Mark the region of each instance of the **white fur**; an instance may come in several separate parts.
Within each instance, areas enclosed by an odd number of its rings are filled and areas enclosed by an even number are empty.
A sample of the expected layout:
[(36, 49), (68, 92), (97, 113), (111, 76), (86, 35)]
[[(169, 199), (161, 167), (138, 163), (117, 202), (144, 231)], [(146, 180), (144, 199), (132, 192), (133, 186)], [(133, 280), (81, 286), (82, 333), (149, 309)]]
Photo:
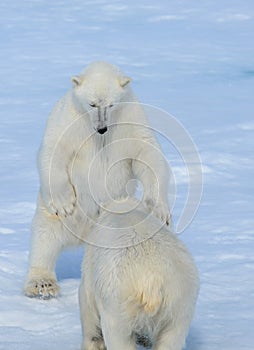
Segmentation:
[[(44, 137), (38, 157), (38, 164), (40, 179), (40, 188), (36, 213), (33, 221), (30, 260), (30, 265), (24, 292), (29, 296), (37, 296), (46, 298), (57, 295), (58, 291), (54, 269), (56, 260), (62, 249), (71, 245), (80, 244), (86, 237), (99, 214), (101, 205), (110, 200), (127, 196), (126, 185), (130, 179), (136, 178), (142, 182), (144, 190), (144, 205), (165, 223), (170, 221), (167, 197), (168, 181), (167, 165), (152, 132), (147, 126), (147, 121), (142, 108), (130, 88), (130, 78), (126, 77), (117, 67), (103, 62), (96, 62), (88, 66), (81, 75), (72, 78), (73, 88), (57, 104), (49, 117)], [(108, 131), (103, 135), (96, 132), (108, 126)], [(130, 196), (136, 191), (131, 185), (128, 189)]]
[[(135, 339), (135, 334), (147, 336), (152, 340), (152, 350), (181, 350), (185, 344), (185, 340), (193, 314), (199, 287), (198, 273), (192, 258), (180, 240), (164, 226), (158, 230), (149, 238), (154, 228), (162, 225), (153, 215), (147, 218), (147, 214), (141, 206), (133, 210), (133, 202), (129, 200), (126, 203), (130, 210), (124, 214), (105, 212), (101, 217), (98, 224), (90, 233), (96, 241), (97, 245), (105, 245), (110, 246), (110, 241), (114, 235), (115, 239), (111, 242), (115, 247), (116, 240), (119, 246), (128, 246), (125, 248), (105, 248), (93, 245), (87, 245), (83, 266), (83, 273), (80, 288), (80, 306), (83, 336), (82, 350), (97, 350), (101, 349), (114, 350), (136, 350)], [(115, 227), (119, 226), (118, 232), (112, 236), (112, 230), (109, 223)]]

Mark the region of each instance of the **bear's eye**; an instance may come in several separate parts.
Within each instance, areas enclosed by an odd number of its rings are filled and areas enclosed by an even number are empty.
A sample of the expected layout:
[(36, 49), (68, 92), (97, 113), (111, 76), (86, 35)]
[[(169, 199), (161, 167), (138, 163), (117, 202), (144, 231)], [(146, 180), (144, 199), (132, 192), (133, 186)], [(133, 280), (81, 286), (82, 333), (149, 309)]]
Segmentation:
[(96, 105), (97, 104), (93, 103), (88, 104), (93, 108), (97, 107), (96, 106)]
[(109, 107), (111, 108), (115, 105), (112, 104), (110, 104)]

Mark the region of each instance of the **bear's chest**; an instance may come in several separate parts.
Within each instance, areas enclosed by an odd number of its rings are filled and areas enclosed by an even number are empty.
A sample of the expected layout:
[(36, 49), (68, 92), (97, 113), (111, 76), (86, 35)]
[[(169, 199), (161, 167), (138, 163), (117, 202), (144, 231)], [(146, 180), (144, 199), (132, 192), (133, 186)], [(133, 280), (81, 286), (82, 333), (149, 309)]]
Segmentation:
[(70, 177), (71, 181), (81, 198), (92, 197), (94, 201), (105, 202), (109, 202), (112, 198), (116, 198), (127, 195), (126, 185), (132, 177), (132, 160), (126, 156), (125, 150), (120, 148), (117, 144), (112, 143), (100, 148), (100, 145), (96, 144), (87, 145), (87, 147), (81, 147), (74, 156), (70, 169)]

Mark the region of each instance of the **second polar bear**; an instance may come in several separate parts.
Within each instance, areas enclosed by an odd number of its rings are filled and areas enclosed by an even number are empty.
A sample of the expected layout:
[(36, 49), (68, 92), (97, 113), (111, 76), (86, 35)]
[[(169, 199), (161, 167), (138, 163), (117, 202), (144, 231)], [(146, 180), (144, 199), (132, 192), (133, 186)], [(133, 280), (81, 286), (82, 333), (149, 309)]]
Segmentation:
[(99, 215), (104, 203), (127, 196), (133, 196), (135, 189), (134, 179), (138, 179), (143, 184), (143, 202), (149, 212), (151, 211), (164, 222), (170, 223), (170, 213), (168, 203), (168, 167), (153, 133), (149, 127), (142, 107), (138, 102), (130, 87), (130, 78), (126, 77), (116, 66), (103, 62), (96, 62), (89, 65), (81, 75), (72, 77), (73, 87), (56, 105), (49, 117), (45, 133), (38, 157), (38, 164), (40, 179), (40, 189), (38, 197), (36, 213), (33, 219), (29, 269), (25, 286), (25, 294), (32, 297), (48, 298), (57, 296), (59, 289), (56, 278), (55, 269), (56, 260), (62, 250), (67, 247), (83, 243), (91, 228)]
[(83, 266), (83, 272), (79, 296), (83, 337), (82, 350), (136, 350), (135, 341), (145, 339), (152, 343), (152, 350), (182, 350), (193, 315), (199, 288), (199, 281), (198, 272), (191, 256), (181, 241), (172, 233), (156, 218), (152, 214), (148, 215), (141, 204), (129, 199), (108, 205), (91, 232), (95, 244), (86, 246), (86, 251)]

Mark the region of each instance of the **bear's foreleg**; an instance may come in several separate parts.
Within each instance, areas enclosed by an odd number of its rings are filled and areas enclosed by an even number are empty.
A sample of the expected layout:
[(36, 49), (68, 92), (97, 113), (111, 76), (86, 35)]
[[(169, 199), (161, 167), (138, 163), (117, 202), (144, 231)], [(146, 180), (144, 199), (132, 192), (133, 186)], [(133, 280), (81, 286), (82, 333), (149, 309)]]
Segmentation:
[(42, 207), (40, 201), (39, 201), (36, 213), (33, 221), (30, 253), (29, 270), (27, 276), (24, 292), (28, 297), (36, 297), (46, 299), (57, 296), (59, 292), (59, 285), (58, 287), (55, 271), (54, 272), (57, 259), (63, 249), (69, 246), (79, 244), (78, 239), (65, 228), (60, 217), (59, 216), (50, 214), (45, 207)]
[(143, 186), (144, 192), (143, 196), (143, 200), (145, 207), (163, 222), (164, 222), (168, 225), (171, 225), (171, 216), (168, 201), (168, 193), (169, 175), (168, 166), (162, 154), (161, 150), (157, 148), (152, 144), (147, 143), (147, 146), (142, 149), (137, 160), (134, 160), (132, 164), (133, 172), (136, 178), (140, 180)]

